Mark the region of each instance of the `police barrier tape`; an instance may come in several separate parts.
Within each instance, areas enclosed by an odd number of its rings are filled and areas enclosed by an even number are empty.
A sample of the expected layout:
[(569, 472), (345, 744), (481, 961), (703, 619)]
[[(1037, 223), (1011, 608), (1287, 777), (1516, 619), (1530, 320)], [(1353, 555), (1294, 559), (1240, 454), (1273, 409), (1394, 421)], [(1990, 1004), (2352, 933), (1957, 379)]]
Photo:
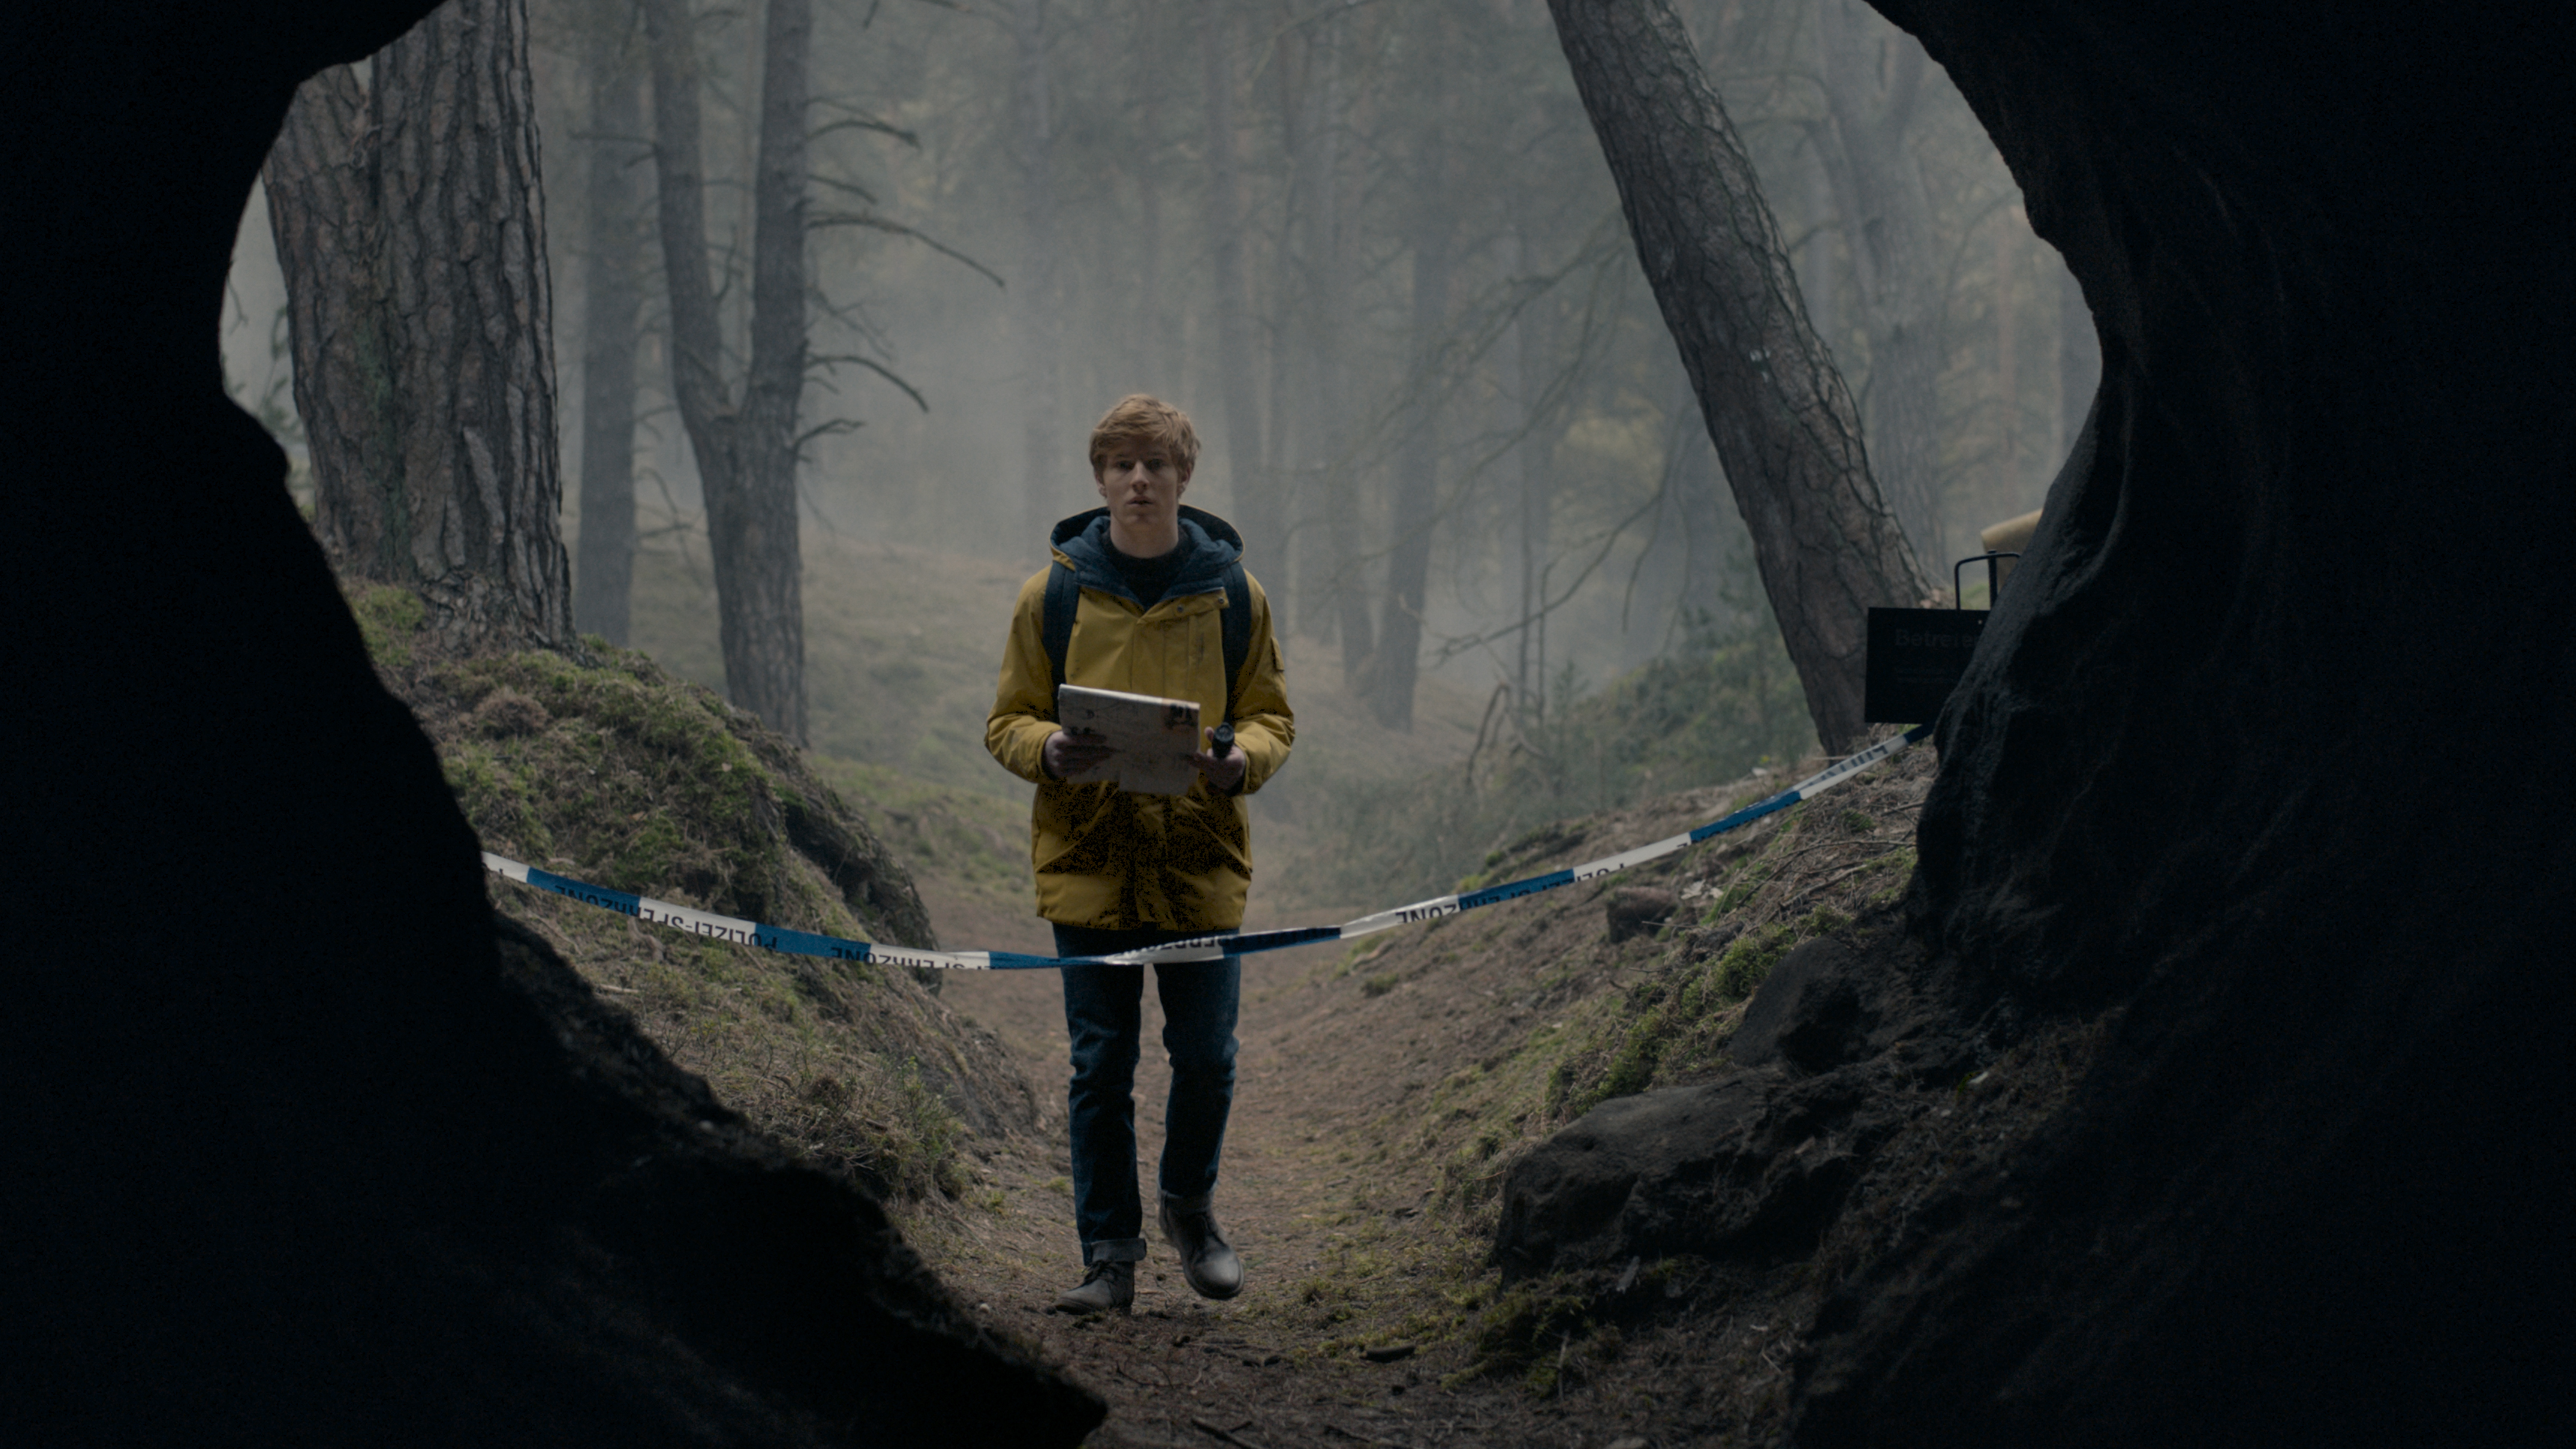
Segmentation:
[(1835, 786), (1929, 736), (1928, 722), (1878, 743), (1773, 796), (1690, 831), (1613, 856), (1521, 880), (1397, 907), (1335, 926), (1292, 928), (1226, 936), (1199, 937), (1105, 957), (1057, 957), (994, 951), (937, 951), (856, 941), (730, 917), (566, 878), (486, 851), (482, 857), (487, 870), (506, 879), (671, 928), (784, 953), (895, 965), (964, 970), (1050, 969), (1072, 964), (1127, 964), (1211, 960), (1365, 936), (1413, 922), (1455, 914), (1602, 877), (1667, 856), (1780, 811)]

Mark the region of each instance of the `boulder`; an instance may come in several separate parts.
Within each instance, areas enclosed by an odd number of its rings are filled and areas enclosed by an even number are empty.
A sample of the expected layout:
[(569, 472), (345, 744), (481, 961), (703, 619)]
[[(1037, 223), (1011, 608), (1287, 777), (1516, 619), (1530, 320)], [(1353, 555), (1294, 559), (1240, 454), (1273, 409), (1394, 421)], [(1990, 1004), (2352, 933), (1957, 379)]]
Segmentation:
[(1769, 1263), (1811, 1252), (1872, 1153), (1905, 1121), (1904, 1082), (1880, 1067), (1857, 1066), (1793, 1082), (1776, 1069), (1742, 1072), (1718, 1081), (1613, 1099), (1595, 1108), (1517, 1161), (1506, 1175), (1494, 1257), (1508, 1279), (1600, 1267), (1629, 1258), (1686, 1255)]
[(1740, 1066), (1782, 1065), (1808, 1074), (1854, 1059), (1865, 1048), (1870, 1031), (1877, 1023), (1875, 992), (1868, 992), (1864, 957), (1847, 945), (1828, 937), (1798, 945), (1774, 966), (1748, 1003), (1728, 1052)]

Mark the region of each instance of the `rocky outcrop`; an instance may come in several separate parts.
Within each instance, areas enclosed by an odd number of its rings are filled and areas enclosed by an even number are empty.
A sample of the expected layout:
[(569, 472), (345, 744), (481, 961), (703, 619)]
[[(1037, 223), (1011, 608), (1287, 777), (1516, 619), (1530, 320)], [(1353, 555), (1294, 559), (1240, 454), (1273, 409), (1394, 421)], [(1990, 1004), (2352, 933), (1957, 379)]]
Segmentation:
[(1763, 1266), (1812, 1255), (1880, 1147), (1927, 1110), (1977, 1059), (1981, 1042), (1957, 1011), (1919, 995), (1920, 955), (1902, 940), (1825, 937), (1802, 944), (1777, 963), (1749, 1003), (1728, 1051), (1737, 1068), (1711, 1081), (1609, 1100), (1515, 1161), (1505, 1178), (1494, 1256), (1508, 1278), (1570, 1272), (1683, 1255)]
[(1681, 1255), (1772, 1262), (1811, 1253), (1874, 1149), (1905, 1121), (1902, 1086), (1865, 1069), (1792, 1084), (1776, 1072), (1739, 1074), (1711, 1083), (1614, 1099), (1596, 1108), (1515, 1163), (1505, 1182), (1495, 1257), (1509, 1279)]

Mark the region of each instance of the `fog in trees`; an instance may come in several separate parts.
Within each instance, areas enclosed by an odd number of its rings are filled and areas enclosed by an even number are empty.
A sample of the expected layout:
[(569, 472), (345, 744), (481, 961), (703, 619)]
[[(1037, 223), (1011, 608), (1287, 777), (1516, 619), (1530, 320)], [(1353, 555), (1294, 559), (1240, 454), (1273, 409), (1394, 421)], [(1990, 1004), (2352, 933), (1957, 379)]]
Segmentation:
[[(1346, 681), (1381, 730), (1414, 728), (1420, 690), (1494, 702), (1492, 725), (1532, 744), (1572, 703), (1651, 661), (1703, 659), (1777, 638), (1731, 490), (1621, 216), (1619, 199), (1542, 0), (1197, 4), (1179, 0), (1015, 0), (994, 6), (828, 3), (813, 6), (805, 116), (804, 346), (791, 516), (818, 535), (1036, 566), (1048, 524), (1094, 502), (1083, 449), (1088, 424), (1120, 394), (1152, 391), (1190, 411), (1206, 443), (1190, 500), (1243, 526), (1302, 679)], [(1924, 571), (1940, 584), (1983, 526), (2034, 508), (2084, 413), (2094, 368), (2089, 321), (2053, 253), (2029, 234), (2011, 178), (1942, 71), (1882, 18), (1843, 0), (1678, 0), (1677, 6), (1767, 195), (1813, 326), (1849, 387), (1877, 471)], [(633, 523), (586, 483), (562, 523), (583, 575), (616, 567), (592, 542), (631, 527), (634, 549), (679, 559), (715, 611), (706, 493), (674, 392), (673, 306), (653, 234), (652, 96), (626, 97), (647, 48), (642, 12), (618, 0), (532, 0), (567, 477), (615, 479), (591, 454), (631, 438)], [(686, 18), (697, 59), (707, 283), (723, 374), (740, 378), (753, 360), (759, 139), (769, 8), (662, 2)], [(276, 286), (247, 230), (226, 329), (227, 368), (246, 405), (274, 395)], [(615, 289), (640, 242), (648, 265), (631, 302)]]

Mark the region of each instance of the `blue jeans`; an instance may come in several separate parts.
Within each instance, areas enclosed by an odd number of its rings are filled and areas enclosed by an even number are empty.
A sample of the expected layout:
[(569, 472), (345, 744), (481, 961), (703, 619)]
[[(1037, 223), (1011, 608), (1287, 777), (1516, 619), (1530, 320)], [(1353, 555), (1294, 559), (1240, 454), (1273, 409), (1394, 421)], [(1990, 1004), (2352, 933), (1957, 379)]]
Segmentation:
[[(1061, 969), (1072, 1069), (1068, 1100), (1076, 1221), (1086, 1263), (1142, 1260), (1146, 1251), (1136, 1165), (1133, 1084), (1140, 1051), (1143, 966), (1075, 966)], [(1172, 1066), (1159, 1184), (1166, 1198), (1205, 1198), (1215, 1187), (1234, 1083), (1241, 957), (1227, 956), (1218, 961), (1169, 963), (1153, 967), (1166, 1022), (1162, 1038)], [(1104, 955), (1224, 931), (1108, 930), (1054, 925), (1059, 955)]]

